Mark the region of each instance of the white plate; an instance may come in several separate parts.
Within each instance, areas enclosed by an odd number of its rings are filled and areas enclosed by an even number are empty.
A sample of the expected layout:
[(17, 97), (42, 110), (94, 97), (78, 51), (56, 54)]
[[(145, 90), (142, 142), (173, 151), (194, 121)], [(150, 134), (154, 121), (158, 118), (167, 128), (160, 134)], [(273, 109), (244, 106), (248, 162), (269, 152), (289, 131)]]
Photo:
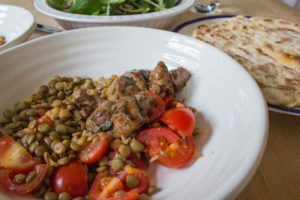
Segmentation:
[[(39, 85), (47, 83), (54, 75), (69, 76), (88, 76), (94, 78), (115, 74), (119, 74), (132, 69), (153, 69), (158, 61), (162, 60), (172, 69), (180, 65), (192, 72), (192, 77), (181, 95), (185, 96), (187, 104), (193, 106), (201, 113), (197, 117), (197, 125), (202, 133), (197, 139), (197, 155), (204, 154), (188, 167), (181, 169), (170, 169), (153, 164), (150, 169), (152, 183), (163, 189), (152, 198), (156, 200), (197, 200), (202, 199), (209, 200), (232, 199), (245, 187), (255, 172), (263, 154), (267, 138), (268, 120), (266, 105), (259, 89), (252, 77), (236, 62), (226, 54), (207, 44), (189, 37), (170, 32), (152, 29), (132, 27), (100, 27), (63, 32), (37, 39), (26, 43), (0, 54), (0, 69), (1, 73), (0, 84), (0, 112), (9, 107), (16, 101), (28, 96), (38, 89)], [(5, 197), (0, 195), (1, 200)]]
[(0, 36), (4, 36), (5, 37), (6, 43), (2, 45), (0, 45), (0, 51), (4, 50), (8, 48), (19, 44), (25, 41), (30, 35), (34, 30), (35, 26), (35, 20), (33, 15), (27, 10), (23, 8), (15, 6), (3, 4), (0, 4)]
[[(175, 27), (173, 30), (175, 32), (189, 36), (191, 36), (192, 38), (193, 32), (199, 25), (208, 24), (213, 24), (219, 23), (229, 18), (236, 16), (237, 15), (216, 15), (214, 16), (210, 16), (198, 18), (191, 20), (185, 22)], [(287, 108), (289, 107), (278, 106), (271, 104), (268, 103), (268, 109), (272, 111), (285, 114), (294, 115), (300, 116), (300, 108)]]

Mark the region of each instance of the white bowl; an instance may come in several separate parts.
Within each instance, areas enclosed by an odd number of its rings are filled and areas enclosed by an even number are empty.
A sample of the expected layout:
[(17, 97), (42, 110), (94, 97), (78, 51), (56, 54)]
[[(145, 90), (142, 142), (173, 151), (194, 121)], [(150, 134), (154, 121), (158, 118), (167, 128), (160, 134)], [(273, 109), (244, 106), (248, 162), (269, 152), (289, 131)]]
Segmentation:
[(172, 8), (162, 11), (143, 14), (128, 15), (116, 16), (100, 16), (86, 15), (74, 14), (61, 11), (55, 9), (51, 7), (47, 4), (46, 0), (35, 0), (34, 3), (36, 9), (42, 13), (55, 19), (60, 25), (66, 29), (73, 29), (90, 27), (101, 26), (138, 26), (145, 27), (158, 28), (162, 29), (167, 27), (174, 20), (181, 14), (188, 10), (193, 4), (195, 0), (181, 0), (180, 4)]
[(25, 41), (31, 34), (34, 31), (35, 27), (35, 20), (33, 15), (27, 10), (23, 8), (15, 6), (3, 4), (0, 4), (0, 36), (4, 36), (6, 41), (6, 43), (2, 45), (0, 45), (0, 51), (19, 44)]
[[(0, 69), (1, 73), (0, 84), (0, 112), (9, 107), (15, 102), (33, 94), (41, 84), (45, 84), (56, 75), (67, 76), (80, 76), (96, 78), (113, 74), (121, 74), (127, 70), (134, 69), (153, 69), (158, 61), (162, 60), (172, 69), (178, 66), (186, 67), (193, 75), (186, 88), (179, 96), (186, 98), (186, 104), (194, 107), (200, 112), (197, 116), (197, 126), (201, 131), (200, 136), (196, 137), (197, 147), (197, 157), (191, 165), (182, 169), (170, 169), (152, 163), (149, 171), (151, 184), (155, 184), (162, 190), (153, 196), (152, 200), (197, 200), (202, 199), (209, 200), (232, 199), (245, 187), (255, 172), (263, 154), (267, 138), (268, 120), (266, 105), (260, 90), (250, 75), (236, 62), (229, 56), (212, 46), (189, 37), (175, 33), (154, 29), (131, 27), (101, 27), (95, 28), (81, 29), (54, 34), (28, 42), (0, 54)], [(5, 194), (0, 195), (0, 200), (9, 199)]]

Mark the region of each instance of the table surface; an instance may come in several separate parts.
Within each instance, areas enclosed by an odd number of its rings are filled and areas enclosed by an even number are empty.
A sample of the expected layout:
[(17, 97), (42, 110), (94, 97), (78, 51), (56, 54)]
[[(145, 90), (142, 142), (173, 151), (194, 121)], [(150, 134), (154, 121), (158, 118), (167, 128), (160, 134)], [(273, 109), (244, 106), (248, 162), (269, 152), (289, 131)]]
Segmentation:
[[(293, 200), (295, 199), (300, 200), (300, 117), (281, 114), (273, 112), (269, 112), (269, 137), (266, 150), (260, 165), (255, 175), (247, 186), (236, 199), (239, 200)], [(296, 23), (300, 23), (300, 11), (290, 7), (279, 0), (220, 0), (220, 14), (237, 14), (275, 18), (281, 18)], [(26, 8), (34, 14), (37, 22), (46, 25), (62, 29), (52, 18), (43, 15), (36, 10), (33, 5), (33, 0), (0, 0), (0, 3), (11, 4)], [(177, 25), (187, 20), (195, 18), (201, 17), (202, 15), (191, 10), (175, 21), (170, 28), (170, 30)], [(29, 40), (46, 35), (47, 34), (35, 31), (30, 37)]]

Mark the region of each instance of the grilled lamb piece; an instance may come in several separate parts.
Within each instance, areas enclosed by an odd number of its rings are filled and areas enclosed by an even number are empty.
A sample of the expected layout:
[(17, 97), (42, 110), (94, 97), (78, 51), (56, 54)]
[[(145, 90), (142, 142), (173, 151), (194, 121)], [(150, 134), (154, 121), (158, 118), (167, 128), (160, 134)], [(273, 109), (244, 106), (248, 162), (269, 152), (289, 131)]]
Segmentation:
[(119, 132), (120, 135), (128, 136), (129, 134), (138, 129), (146, 122), (147, 118), (143, 117), (140, 111), (135, 98), (133, 97), (121, 97), (116, 103), (113, 107), (112, 121), (114, 126), (115, 130)]
[(92, 113), (88, 118), (86, 121), (86, 129), (91, 132), (96, 133), (109, 130), (112, 126), (112, 120), (111, 122), (112, 114), (111, 108), (113, 104), (113, 103), (104, 99), (99, 105)]
[(133, 71), (131, 72), (127, 72), (123, 75), (115, 79), (111, 86), (108, 88), (107, 92), (108, 100), (113, 101), (121, 97), (132, 96), (138, 92), (147, 90), (147, 87), (146, 82), (144, 78), (139, 71)]
[(115, 79), (111, 86), (107, 90), (107, 100), (102, 99), (99, 101), (96, 97), (90, 96), (83, 90), (75, 90), (72, 96), (74, 100), (85, 106), (85, 109), (95, 109), (91, 115), (87, 119), (86, 124), (87, 130), (96, 133), (96, 132), (110, 130), (112, 127), (122, 135), (126, 136), (137, 130), (149, 120), (148, 114), (150, 110), (156, 110), (152, 107), (156, 105), (156, 99), (148, 95), (145, 91), (148, 89), (152, 92), (157, 94), (163, 97), (167, 95), (174, 96), (174, 88), (176, 92), (184, 87), (191, 75), (188, 71), (180, 67), (174, 70), (169, 73), (167, 66), (163, 62), (159, 62), (153, 71), (147, 70), (132, 70)]
[(174, 96), (174, 90), (171, 77), (168, 71), (168, 69), (166, 65), (162, 62), (160, 61), (157, 65), (155, 69), (151, 72), (149, 79), (150, 83), (149, 88), (150, 91), (159, 95), (162, 97), (168, 95)]
[(175, 92), (177, 92), (181, 90), (186, 84), (189, 79), (190, 79), (191, 75), (192, 74), (185, 69), (181, 67), (176, 68), (178, 69), (172, 70), (170, 72), (171, 76)]

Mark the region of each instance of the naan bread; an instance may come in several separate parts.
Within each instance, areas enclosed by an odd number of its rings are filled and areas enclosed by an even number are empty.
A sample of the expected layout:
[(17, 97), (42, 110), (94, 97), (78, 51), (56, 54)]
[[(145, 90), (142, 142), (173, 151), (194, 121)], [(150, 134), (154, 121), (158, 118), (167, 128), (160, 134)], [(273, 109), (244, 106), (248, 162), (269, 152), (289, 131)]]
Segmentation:
[(238, 16), (217, 24), (201, 25), (194, 31), (193, 36), (198, 39), (213, 45), (227, 53), (242, 65), (254, 78), (261, 88), (267, 102), (277, 105), (283, 105), (289, 107), (293, 107), (300, 106), (300, 26), (283, 20), (276, 20), (257, 17), (247, 18), (243, 16)]

